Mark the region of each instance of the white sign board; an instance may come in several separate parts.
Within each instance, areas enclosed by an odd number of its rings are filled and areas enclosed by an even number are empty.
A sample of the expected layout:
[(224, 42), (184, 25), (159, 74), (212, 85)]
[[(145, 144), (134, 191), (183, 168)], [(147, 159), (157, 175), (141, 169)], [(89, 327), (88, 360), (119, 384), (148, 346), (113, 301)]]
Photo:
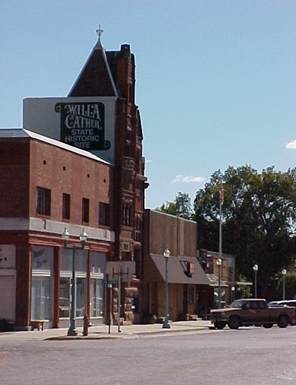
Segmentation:
[(135, 273), (135, 261), (110, 261), (112, 262), (107, 262), (106, 273), (107, 275), (108, 273), (108, 279), (112, 279), (117, 280), (121, 279), (124, 282), (131, 282)]
[(116, 97), (68, 97), (64, 98), (26, 98), (23, 102), (23, 128), (51, 138), (84, 150), (90, 151), (96, 155), (111, 162), (114, 162), (114, 141), (115, 109)]

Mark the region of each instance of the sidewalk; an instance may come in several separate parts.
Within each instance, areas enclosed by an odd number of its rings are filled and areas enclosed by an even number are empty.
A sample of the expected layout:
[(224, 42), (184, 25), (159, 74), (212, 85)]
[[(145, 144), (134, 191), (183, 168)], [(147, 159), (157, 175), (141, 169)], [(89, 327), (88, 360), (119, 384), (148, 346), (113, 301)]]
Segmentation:
[(157, 323), (153, 324), (120, 325), (119, 331), (117, 325), (111, 325), (109, 334), (109, 326), (107, 325), (92, 326), (88, 328), (88, 335), (84, 337), (82, 327), (77, 327), (78, 336), (67, 336), (68, 328), (50, 329), (46, 329), (43, 331), (36, 331), (38, 330), (31, 331), (9, 332), (0, 333), (0, 343), (2, 339), (35, 340), (68, 340), (87, 339), (91, 340), (96, 339), (119, 338), (128, 338), (153, 334), (175, 333), (200, 331), (209, 329), (211, 325), (210, 321), (198, 320), (186, 321), (170, 322), (171, 328), (168, 329), (162, 328), (162, 324)]

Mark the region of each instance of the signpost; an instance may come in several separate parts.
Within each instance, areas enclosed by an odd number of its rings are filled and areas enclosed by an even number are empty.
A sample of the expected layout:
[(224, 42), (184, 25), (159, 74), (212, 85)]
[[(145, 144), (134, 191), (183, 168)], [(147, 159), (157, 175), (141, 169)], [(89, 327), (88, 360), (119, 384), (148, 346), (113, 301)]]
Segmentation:
[[(118, 281), (113, 279), (112, 280), (106, 279), (104, 280), (102, 280), (102, 284), (105, 285), (107, 285), (107, 287), (109, 290), (109, 317), (108, 330), (108, 334), (110, 334), (111, 328), (112, 310), (112, 287), (118, 283)], [(108, 278), (108, 275), (107, 276)], [(107, 301), (107, 298), (106, 299)]]
[(124, 282), (128, 282), (132, 281), (134, 273), (135, 273), (135, 262), (133, 261), (109, 261), (111, 262), (107, 262), (106, 272), (108, 277), (111, 277), (112, 279), (116, 278), (116, 283), (118, 280), (118, 310), (117, 308), (118, 316), (117, 322), (118, 324), (118, 332), (121, 332), (120, 327), (121, 293), (121, 283)]

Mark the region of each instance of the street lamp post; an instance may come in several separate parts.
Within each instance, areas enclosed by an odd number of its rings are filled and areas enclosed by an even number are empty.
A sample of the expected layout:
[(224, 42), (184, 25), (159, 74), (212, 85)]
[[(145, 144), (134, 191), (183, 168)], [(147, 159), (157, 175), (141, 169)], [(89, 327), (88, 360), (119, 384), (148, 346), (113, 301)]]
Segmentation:
[(255, 288), (254, 297), (257, 298), (257, 278), (258, 266), (256, 263), (253, 267), (254, 273), (254, 286)]
[(64, 242), (64, 249), (72, 250), (72, 276), (71, 289), (70, 312), (70, 325), (67, 334), (69, 336), (76, 336), (77, 332), (75, 324), (76, 318), (76, 284), (75, 269), (76, 265), (75, 260), (75, 252), (78, 248), (78, 250), (83, 250), (87, 239), (87, 235), (84, 231), (84, 229), (83, 228), (82, 232), (79, 237), (80, 239), (81, 247), (78, 247), (74, 245), (72, 246), (67, 246), (67, 245), (70, 235), (67, 229), (68, 228), (65, 228), (63, 233), (62, 234), (62, 238)]
[(232, 293), (232, 297), (231, 295), (232, 298), (231, 297), (232, 302), (235, 300), (235, 286), (232, 286), (231, 289)]
[(164, 328), (170, 328), (169, 319), (169, 314), (168, 305), (169, 307), (168, 301), (169, 303), (168, 294), (168, 260), (170, 256), (171, 253), (169, 249), (167, 248), (166, 248), (163, 254), (163, 255), (165, 259), (165, 318), (164, 322), (162, 326)]
[(218, 267), (218, 307), (220, 310), (221, 306), (221, 270), (222, 260), (223, 259), (219, 258), (218, 259), (216, 262), (216, 263)]
[(283, 282), (283, 300), (285, 300), (285, 285), (286, 273), (287, 273), (286, 269), (284, 269), (282, 270)]

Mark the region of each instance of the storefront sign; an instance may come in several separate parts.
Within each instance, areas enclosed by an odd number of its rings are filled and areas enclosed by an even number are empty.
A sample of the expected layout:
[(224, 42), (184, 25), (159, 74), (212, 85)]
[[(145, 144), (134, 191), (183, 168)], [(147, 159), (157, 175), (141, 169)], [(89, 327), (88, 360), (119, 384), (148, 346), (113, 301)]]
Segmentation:
[(15, 245), (9, 245), (1, 244), (0, 247), (0, 270), (2, 269), (15, 268), (15, 253), (16, 253), (15, 249)]
[(55, 105), (55, 111), (60, 113), (60, 123), (61, 141), (85, 150), (108, 150), (110, 147), (110, 142), (105, 140), (105, 107), (103, 103), (97, 102), (87, 102), (85, 103), (59, 103)]
[(49, 270), (53, 268), (53, 248), (51, 247), (39, 247), (37, 246), (32, 248), (32, 269), (35, 270)]

